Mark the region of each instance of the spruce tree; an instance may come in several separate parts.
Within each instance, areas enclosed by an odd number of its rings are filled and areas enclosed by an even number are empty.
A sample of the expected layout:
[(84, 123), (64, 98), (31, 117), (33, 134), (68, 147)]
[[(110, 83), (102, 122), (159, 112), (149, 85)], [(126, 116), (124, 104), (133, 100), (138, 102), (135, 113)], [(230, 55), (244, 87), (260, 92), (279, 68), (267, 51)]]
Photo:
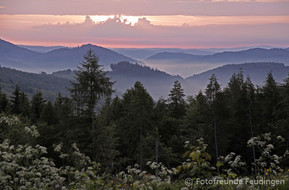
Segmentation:
[(9, 103), (9, 101), (5, 93), (4, 92), (3, 94), (0, 86), (0, 113), (3, 112), (7, 111)]
[(106, 76), (106, 72), (104, 72), (102, 67), (99, 63), (99, 60), (95, 53), (90, 49), (89, 49), (85, 55), (83, 60), (75, 73), (76, 77), (75, 76), (76, 81), (72, 83), (72, 87), (70, 90), (71, 96), (76, 104), (77, 111), (78, 115), (83, 115), (91, 119), (91, 123), (92, 143), (95, 144), (95, 129), (94, 122), (95, 112), (95, 108), (97, 104), (101, 98), (111, 94), (112, 90), (113, 82), (111, 82), (109, 77)]
[(73, 107), (72, 102), (70, 98), (64, 97), (60, 94), (59, 93), (55, 101), (54, 102), (54, 107), (56, 114), (58, 120), (64, 121), (66, 120), (73, 115)]
[(20, 91), (18, 86), (17, 84), (13, 93), (13, 96), (11, 96), (11, 112), (14, 114), (20, 114)]
[(35, 122), (39, 121), (40, 117), (40, 115), (42, 111), (45, 101), (42, 96), (42, 93), (41, 92), (37, 92), (32, 98), (31, 102), (32, 114), (32, 121)]
[(58, 120), (57, 117), (55, 110), (51, 102), (49, 100), (48, 103), (45, 105), (44, 106), (41, 113), (40, 118), (41, 121), (45, 122), (49, 125), (56, 124)]
[[(214, 136), (215, 142), (216, 160), (217, 164), (218, 162), (218, 158), (219, 154), (218, 153), (218, 147), (217, 132), (216, 115), (216, 100), (217, 94), (221, 91), (220, 86), (218, 82), (215, 74), (213, 74), (209, 79), (209, 83), (207, 86), (206, 90), (206, 94), (208, 101), (212, 107), (213, 117)], [(219, 175), (219, 167), (217, 167), (218, 173)]]
[(154, 102), (152, 98), (141, 83), (137, 81), (134, 85), (134, 87), (126, 91), (123, 96), (123, 104), (122, 109), (123, 115), (120, 119), (119, 134), (120, 132), (120, 140), (123, 145), (122, 150), (123, 155), (133, 158), (136, 150), (136, 145), (139, 145), (139, 159), (140, 167), (142, 170), (143, 162), (143, 137), (148, 135), (153, 129), (152, 121), (153, 119), (153, 110)]
[(19, 107), (21, 115), (28, 117), (30, 117), (31, 112), (31, 108), (28, 97), (27, 96), (24, 92), (21, 92), (19, 98), (20, 103), (20, 107)]
[(171, 112), (171, 116), (175, 118), (180, 119), (185, 113), (185, 103), (184, 96), (185, 98), (184, 90), (183, 90), (180, 82), (175, 80), (173, 88), (170, 91), (168, 102), (169, 102), (169, 108)]
[(279, 100), (279, 95), (277, 87), (277, 84), (274, 78), (273, 77), (272, 72), (268, 73), (266, 81), (266, 82), (263, 88), (263, 105), (264, 121), (266, 121), (266, 125), (270, 128), (267, 129), (267, 132), (272, 131), (272, 128), (274, 120), (275, 112), (277, 108)]

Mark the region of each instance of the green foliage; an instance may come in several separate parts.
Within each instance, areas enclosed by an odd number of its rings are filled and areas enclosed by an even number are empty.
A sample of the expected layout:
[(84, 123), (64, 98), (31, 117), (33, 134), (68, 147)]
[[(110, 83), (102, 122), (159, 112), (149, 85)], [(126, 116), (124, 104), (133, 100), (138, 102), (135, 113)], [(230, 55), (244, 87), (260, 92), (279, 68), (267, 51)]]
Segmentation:
[(15, 83), (19, 88), (19, 89), (27, 94), (29, 100), (36, 92), (41, 91), (44, 98), (52, 101), (56, 98), (58, 93), (65, 95), (69, 94), (66, 88), (70, 87), (70, 83), (68, 79), (58, 77), (51, 74), (42, 74), (30, 73), (19, 71), (14, 69), (6, 68), (2, 66), (0, 69), (0, 86), (2, 87), (2, 91), (6, 93), (8, 96), (12, 96), (15, 89)]
[(35, 122), (39, 121), (42, 110), (44, 106), (45, 101), (42, 96), (42, 93), (41, 92), (37, 92), (32, 98), (31, 102), (32, 116), (32, 121)]
[(185, 98), (184, 91), (179, 81), (175, 81), (174, 84), (174, 85), (170, 92), (168, 101), (169, 105), (169, 109), (171, 113), (171, 116), (178, 119), (182, 117), (185, 113), (185, 103), (184, 96)]
[[(247, 143), (249, 147), (254, 146), (256, 147), (258, 151), (260, 156), (256, 160), (256, 162), (258, 170), (258, 174), (261, 175), (268, 175), (269, 173), (272, 175), (276, 175), (282, 171), (284, 167), (284, 163), (288, 160), (289, 156), (289, 150), (285, 148), (285, 152), (283, 147), (287, 147), (284, 143), (285, 139), (282, 136), (272, 137), (271, 133), (266, 133), (256, 137), (252, 137)], [(279, 154), (276, 153), (276, 148), (280, 149), (278, 150)], [(281, 152), (282, 149), (284, 152)]]
[(169, 169), (165, 167), (162, 163), (159, 163), (148, 161), (147, 164), (149, 171), (144, 171), (140, 170), (139, 165), (135, 164), (134, 167), (130, 166), (128, 166), (126, 171), (123, 171), (116, 175), (116, 183), (121, 187), (126, 187), (134, 189), (160, 189), (157, 187), (165, 187), (169, 188), (170, 183), (171, 185), (171, 180), (172, 176), (177, 174), (177, 172), (175, 168)]
[(123, 96), (122, 107), (120, 116), (121, 116), (117, 122), (118, 124), (118, 135), (120, 138), (120, 151), (122, 155), (131, 159), (131, 161), (136, 162), (137, 157), (135, 153), (138, 151), (138, 157), (141, 163), (142, 157), (142, 153), (141, 153), (143, 146), (143, 137), (148, 136), (153, 130), (153, 125), (152, 121), (153, 115), (153, 109), (154, 103), (152, 98), (140, 82), (136, 82), (133, 88), (127, 90), (127, 91)]
[(16, 85), (14, 93), (13, 91), (13, 96), (11, 98), (11, 109), (12, 113), (16, 114), (20, 114), (20, 91), (18, 86)]
[(185, 146), (188, 150), (185, 152), (184, 157), (186, 159), (177, 169), (180, 174), (185, 177), (190, 177), (194, 180), (197, 178), (207, 178), (211, 176), (212, 176), (212, 173), (216, 168), (210, 165), (211, 155), (208, 153), (206, 151), (208, 145), (204, 143), (204, 139), (198, 139), (197, 141), (198, 145), (195, 146), (188, 141), (186, 141)]
[(89, 49), (84, 57), (84, 61), (82, 61), (81, 65), (75, 73), (76, 77), (76, 82), (72, 82), (72, 88), (70, 89), (71, 95), (73, 99), (76, 103), (78, 108), (81, 112), (87, 111), (89, 116), (93, 113), (97, 102), (98, 102), (101, 97), (111, 94), (113, 82), (106, 76), (106, 72), (104, 72), (101, 65), (100, 66), (98, 58), (93, 51)]
[(216, 98), (218, 92), (219, 93), (221, 90), (220, 86), (217, 80), (217, 78), (215, 74), (214, 74), (210, 77), (209, 81), (209, 85), (208, 83), (206, 90), (206, 95), (208, 99), (209, 102), (214, 102)]
[[(53, 161), (45, 155), (48, 155), (47, 148), (39, 145), (31, 146), (31, 143), (27, 141), (23, 141), (17, 145), (15, 143), (11, 143), (9, 139), (4, 139), (0, 145), (0, 189), (40, 189), (55, 188), (58, 186), (66, 187), (70, 189), (75, 188), (80, 189), (84, 188), (98, 178), (97, 173), (99, 169), (96, 164), (91, 162), (90, 158), (81, 153), (76, 144), (72, 144), (72, 151), (66, 153), (62, 152), (62, 146), (60, 145), (55, 146), (55, 151), (60, 153), (59, 157), (63, 160), (61, 167), (57, 167)], [(18, 125), (22, 126), (22, 130), (27, 134), (29, 134), (31, 139), (40, 137), (36, 126), (24, 127), (21, 121), (16, 117), (12, 117), (2, 116), (0, 122), (2, 124), (4, 123), (9, 128), (13, 128)], [(21, 130), (21, 127), (17, 128)]]
[[(32, 99), (20, 88), (16, 87), (13, 95), (9, 98), (0, 91), (0, 129), (1, 156), (0, 163), (5, 170), (0, 170), (0, 179), (2, 183), (15, 189), (22, 186), (30, 188), (47, 189), (62, 186), (68, 189), (186, 189), (194, 188), (199, 189), (275, 189), (267, 185), (262, 186), (212, 185), (203, 186), (194, 184), (187, 187), (183, 182), (187, 178), (196, 180), (198, 178), (206, 180), (214, 179), (218, 180), (235, 179), (284, 179), (288, 181), (288, 171), (289, 115), (289, 78), (282, 84), (277, 84), (270, 73), (263, 87), (255, 87), (248, 77), (244, 79), (242, 72), (233, 75), (226, 87), (222, 89), (218, 83), (216, 76), (211, 77), (205, 93), (201, 91), (195, 96), (188, 96), (186, 100), (180, 83), (176, 81), (166, 100), (162, 98), (155, 102), (142, 84), (137, 82), (120, 97), (109, 97), (112, 84), (98, 64), (97, 58), (92, 52), (88, 52), (79, 71), (79, 79), (74, 82), (76, 88), (72, 91), (73, 98), (65, 97), (59, 94), (54, 102), (46, 101), (41, 92), (35, 93)], [(179, 166), (179, 174), (171, 175), (172, 169), (167, 169)], [(11, 179), (19, 178), (24, 173), (28, 173), (21, 182), (17, 179), (12, 184)], [(140, 162), (139, 167), (126, 167)], [(183, 142), (188, 140), (187, 145), (183, 148)], [(32, 151), (30, 158), (26, 150)], [(56, 180), (55, 176), (65, 180)], [(148, 165), (142, 164), (152, 160)], [(201, 139), (195, 142), (191, 139)], [(47, 171), (48, 166), (52, 171)], [(22, 150), (17, 153), (16, 149)]]
[(56, 124), (58, 119), (55, 111), (53, 106), (51, 102), (49, 101), (43, 108), (40, 115), (40, 120), (47, 123), (49, 125)]
[(2, 93), (1, 88), (0, 86), (0, 112), (3, 112), (7, 111), (8, 107), (9, 99), (8, 101), (7, 97), (5, 93)]

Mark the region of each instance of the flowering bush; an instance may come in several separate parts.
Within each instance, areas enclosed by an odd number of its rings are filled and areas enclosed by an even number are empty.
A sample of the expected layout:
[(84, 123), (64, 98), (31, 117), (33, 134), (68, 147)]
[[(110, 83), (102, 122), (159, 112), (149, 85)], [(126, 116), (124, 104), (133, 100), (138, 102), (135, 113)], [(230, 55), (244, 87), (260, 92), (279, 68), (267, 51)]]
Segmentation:
[(138, 164), (135, 164), (134, 167), (130, 166), (127, 167), (127, 171), (123, 171), (116, 175), (117, 182), (120, 184), (120, 187), (125, 187), (127, 186), (132, 188), (141, 189), (153, 189), (153, 187), (157, 187), (161, 186), (170, 185), (171, 183), (171, 179), (172, 175), (176, 175), (177, 174), (177, 170), (175, 168), (169, 169), (165, 167), (162, 163), (159, 163), (148, 161), (147, 164), (149, 167), (150, 172), (145, 171), (141, 171)]
[[(138, 165), (128, 166), (126, 170), (119, 173), (120, 174), (107, 176), (104, 174), (100, 175), (100, 164), (93, 162), (86, 155), (82, 154), (75, 143), (71, 145), (71, 151), (63, 151), (63, 144), (54, 145), (54, 150), (58, 155), (62, 164), (58, 166), (48, 155), (47, 148), (36, 144), (34, 140), (40, 136), (36, 126), (30, 126), (21, 121), (18, 117), (1, 115), (0, 120), (1, 133), (0, 134), (0, 189), (60, 189), (107, 189), (116, 190), (139, 189), (146, 190), (157, 189), (161, 190), (168, 189), (179, 189), (186, 190), (192, 187), (198, 189), (260, 189), (260, 186), (251, 184), (229, 185), (221, 186), (220, 184), (202, 185), (194, 183), (196, 179), (211, 180), (215, 181), (219, 180), (235, 179), (247, 163), (241, 161), (241, 157), (232, 152), (226, 156), (220, 156), (217, 166), (226, 173), (219, 176), (214, 176), (216, 173), (216, 168), (210, 165), (211, 156), (206, 151), (208, 145), (204, 143), (203, 139), (197, 140), (198, 145), (194, 145), (188, 141), (184, 144), (187, 149), (184, 155), (186, 160), (176, 170), (175, 168), (169, 169), (161, 163), (151, 162), (147, 162), (146, 171), (141, 171)], [(272, 137), (270, 133), (266, 133), (256, 137), (251, 138), (248, 142), (248, 146), (255, 146), (258, 151), (259, 158), (256, 159), (259, 175), (254, 178), (244, 177), (238, 180), (263, 180), (266, 175), (266, 179), (277, 179), (286, 180), (287, 183), (277, 187), (287, 189), (288, 185), (288, 174), (281, 168), (283, 163), (288, 157), (289, 151), (284, 148), (285, 152), (281, 155), (277, 155), (275, 150), (277, 145), (281, 145), (285, 140), (282, 136)], [(15, 136), (14, 131), (22, 134), (21, 139), (13, 139), (14, 142), (9, 139)], [(275, 186), (263, 185), (264, 189), (275, 189)], [(172, 176), (178, 174), (178, 180), (173, 181)], [(192, 185), (184, 183), (186, 177)]]
[(276, 138), (271, 137), (271, 133), (266, 133), (256, 137), (252, 137), (247, 143), (249, 147), (255, 146), (259, 151), (260, 155), (259, 158), (256, 158), (256, 164), (258, 169), (258, 173), (262, 175), (263, 174), (268, 175), (269, 172), (274, 175), (276, 175), (282, 171), (282, 169), (280, 166), (283, 161), (288, 157), (289, 153), (287, 149), (282, 155), (278, 155), (274, 154), (274, 150), (275, 148), (274, 144), (279, 144), (279, 145), (283, 143), (285, 139), (283, 137), (279, 136), (275, 137)]
[(225, 156), (226, 157), (222, 156), (219, 157), (219, 161), (217, 164), (217, 166), (221, 167), (222, 171), (224, 171), (226, 175), (222, 175), (223, 177), (230, 178), (236, 178), (238, 173), (241, 173), (241, 171), (244, 171), (244, 166), (246, 166), (246, 163), (241, 161), (241, 157), (240, 155), (236, 155), (236, 153), (232, 152)]
[(6, 139), (0, 145), (0, 185), (0, 189), (40, 189), (46, 187), (52, 187), (59, 183), (64, 183), (65, 178), (61, 177), (59, 168), (56, 168), (54, 163), (46, 157), (43, 157), (43, 154), (47, 153), (46, 148), (38, 145), (36, 147), (32, 147), (27, 145), (21, 145), (15, 146), (10, 144), (10, 141)]
[[(44, 156), (47, 154), (47, 148), (39, 145), (32, 146), (27, 143), (24, 145), (20, 144), (16, 145), (12, 144), (9, 139), (4, 139), (0, 146), (0, 189), (35, 189), (54, 188), (56, 187), (65, 189), (69, 188), (86, 189), (87, 186), (98, 186), (99, 177), (97, 173), (99, 169), (99, 165), (95, 163), (91, 162), (90, 158), (81, 153), (75, 144), (72, 144), (72, 151), (69, 153), (63, 153), (61, 144), (57, 145), (54, 150), (60, 153), (60, 157), (63, 161), (63, 163), (70, 163), (68, 164), (64, 164), (60, 167), (56, 167), (55, 163), (50, 159)], [(13, 116), (2, 116), (0, 119), (0, 123), (4, 123), (12, 128), (16, 125), (19, 128), (26, 132), (22, 135), (30, 135), (31, 138), (36, 137), (40, 137), (36, 126), (30, 126), (20, 125), (21, 123), (20, 118)]]
[(211, 171), (212, 172), (217, 168), (210, 166), (211, 155), (208, 153), (206, 151), (208, 145), (204, 143), (204, 139), (201, 138), (197, 140), (198, 145), (196, 146), (191, 144), (191, 142), (187, 141), (185, 143), (185, 147), (189, 150), (185, 152), (184, 156), (186, 160), (186, 161), (182, 163), (182, 165), (177, 167), (178, 172), (183, 176), (188, 177), (192, 177), (193, 180), (197, 178), (206, 178), (212, 175)]

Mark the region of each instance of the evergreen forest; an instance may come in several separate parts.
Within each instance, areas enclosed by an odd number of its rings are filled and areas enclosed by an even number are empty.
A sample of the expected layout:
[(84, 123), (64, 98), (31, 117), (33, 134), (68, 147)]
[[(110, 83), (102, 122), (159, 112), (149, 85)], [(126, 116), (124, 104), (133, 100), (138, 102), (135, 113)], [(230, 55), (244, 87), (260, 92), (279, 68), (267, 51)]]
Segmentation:
[[(136, 81), (132, 87), (126, 90), (124, 94), (118, 96), (114, 95), (114, 85), (116, 81), (112, 81), (106, 74), (93, 51), (88, 50), (77, 70), (69, 92), (70, 96), (60, 95), (53, 101), (46, 100), (41, 92), (37, 92), (30, 98), (16, 85), (11, 97), (0, 91), (0, 189), (164, 189), (285, 189), (289, 188), (289, 77), (282, 83), (276, 83), (271, 72), (262, 86), (256, 86), (241, 71), (232, 75), (226, 86), (220, 86), (214, 73), (208, 80), (206, 89), (193, 96), (186, 95), (179, 80), (174, 82), (167, 98), (153, 99), (141, 82)], [(285, 180), (281, 185), (259, 184), (204, 184), (196, 183), (200, 180), (216, 179), (220, 180), (231, 179), (252, 179)]]

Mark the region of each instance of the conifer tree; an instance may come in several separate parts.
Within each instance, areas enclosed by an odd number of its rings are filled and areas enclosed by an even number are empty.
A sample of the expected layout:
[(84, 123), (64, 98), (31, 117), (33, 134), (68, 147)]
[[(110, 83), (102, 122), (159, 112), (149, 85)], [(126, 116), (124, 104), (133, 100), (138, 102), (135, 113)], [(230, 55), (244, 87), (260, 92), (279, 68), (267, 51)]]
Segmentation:
[[(246, 94), (248, 110), (249, 120), (250, 129), (251, 137), (252, 139), (254, 136), (253, 123), (252, 118), (253, 118), (252, 114), (253, 116), (252, 110), (253, 112), (252, 106), (255, 100), (255, 89), (253, 84), (248, 76), (244, 84), (244, 86), (243, 88)], [(256, 176), (257, 174), (257, 169), (256, 156), (256, 152), (254, 144), (252, 147), (252, 151), (254, 166), (254, 172)]]
[(11, 110), (13, 114), (20, 114), (20, 91), (18, 86), (17, 84), (13, 93), (13, 96), (11, 98)]
[(184, 90), (183, 90), (180, 82), (175, 80), (173, 88), (170, 91), (168, 102), (169, 102), (169, 109), (170, 107), (172, 117), (179, 119), (185, 114), (185, 103), (184, 96), (185, 98)]
[(54, 108), (51, 102), (49, 100), (48, 103), (45, 105), (44, 106), (41, 113), (40, 117), (41, 121), (43, 121), (47, 123), (49, 125), (56, 124), (57, 122), (57, 116)]
[(32, 98), (31, 102), (32, 114), (32, 118), (33, 122), (37, 122), (40, 118), (40, 115), (42, 111), (45, 101), (42, 96), (42, 93), (41, 92), (37, 92)]
[(21, 115), (28, 117), (29, 117), (31, 113), (31, 109), (28, 97), (27, 96), (24, 92), (21, 92), (19, 98), (20, 103), (20, 107), (19, 107)]
[(272, 72), (268, 73), (266, 81), (266, 82), (263, 88), (263, 92), (264, 100), (263, 98), (264, 114), (264, 120), (268, 122), (266, 123), (269, 128), (268, 131), (271, 131), (274, 120), (274, 115), (275, 111), (277, 108), (279, 99), (279, 95), (277, 87), (277, 84), (274, 78), (273, 77)]
[(55, 101), (54, 102), (54, 106), (57, 118), (63, 121), (64, 121), (69, 118), (69, 117), (73, 115), (73, 113), (72, 102), (70, 98), (64, 97), (60, 94), (59, 93)]
[(124, 146), (123, 148), (126, 156), (130, 156), (132, 157), (136, 150), (136, 145), (139, 144), (139, 159), (140, 167), (142, 170), (143, 160), (143, 136), (149, 134), (152, 130), (153, 124), (152, 126), (153, 109), (154, 103), (152, 98), (141, 83), (137, 81), (133, 88), (129, 89), (124, 93), (123, 98), (123, 108), (122, 110), (124, 115), (120, 120), (120, 133), (121, 140)]
[(112, 92), (112, 88), (113, 82), (111, 82), (109, 77), (106, 76), (106, 72), (104, 72), (102, 67), (99, 63), (99, 60), (95, 53), (90, 49), (89, 49), (85, 55), (83, 60), (75, 73), (76, 75), (76, 81), (72, 83), (72, 87), (70, 90), (71, 96), (76, 104), (78, 114), (87, 116), (91, 120), (92, 138), (93, 145), (95, 141), (95, 129), (94, 122), (95, 112), (95, 108), (97, 104), (101, 98), (111, 94)]
[[(206, 90), (206, 94), (208, 101), (211, 105), (212, 106), (213, 118), (214, 136), (215, 142), (216, 160), (217, 164), (218, 162), (218, 155), (219, 157), (218, 150), (218, 146), (217, 133), (216, 116), (216, 108), (215, 104), (217, 95), (220, 91), (221, 90), (215, 74), (214, 74), (210, 77), (209, 81), (209, 85), (208, 83)], [(218, 171), (219, 174), (219, 167), (217, 167)]]
[(0, 86), (0, 113), (3, 112), (7, 111), (8, 106), (9, 104), (9, 100), (8, 100), (6, 95), (4, 92), (3, 94)]

